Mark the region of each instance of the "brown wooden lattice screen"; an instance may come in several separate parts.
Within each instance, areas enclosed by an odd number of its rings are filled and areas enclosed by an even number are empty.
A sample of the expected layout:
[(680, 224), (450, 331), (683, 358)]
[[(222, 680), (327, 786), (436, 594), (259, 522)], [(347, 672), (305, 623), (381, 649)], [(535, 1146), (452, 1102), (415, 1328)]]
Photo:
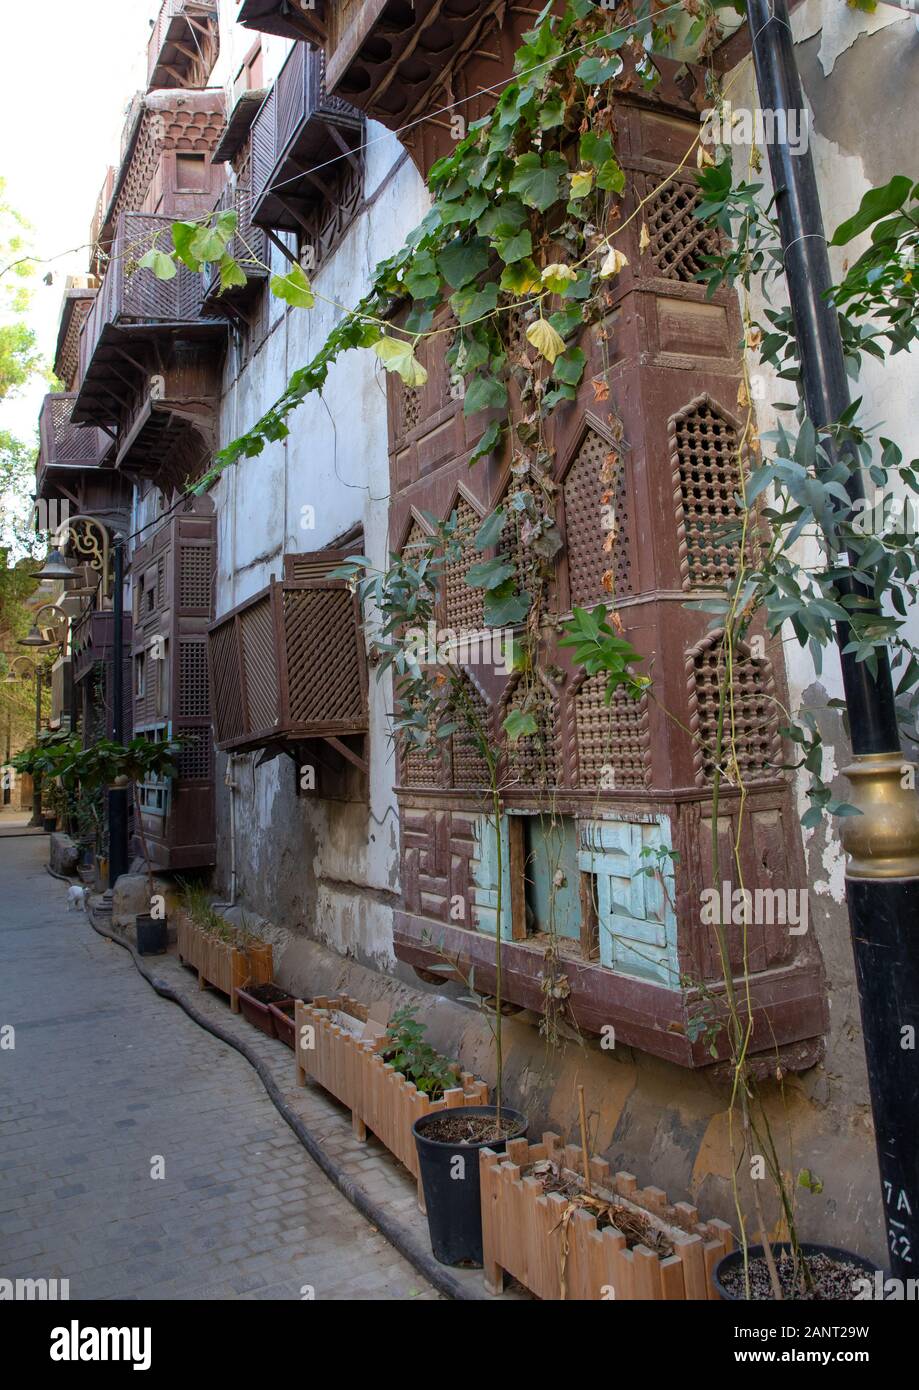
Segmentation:
[(343, 581), (323, 578), (316, 571), (328, 572), (330, 551), (311, 556), (287, 557), (296, 572), (296, 562), (316, 577), (272, 583), (209, 628), (209, 648), (217, 747), (224, 749), (258, 748), (282, 741), (361, 734), (367, 732), (366, 661), (356, 602)]

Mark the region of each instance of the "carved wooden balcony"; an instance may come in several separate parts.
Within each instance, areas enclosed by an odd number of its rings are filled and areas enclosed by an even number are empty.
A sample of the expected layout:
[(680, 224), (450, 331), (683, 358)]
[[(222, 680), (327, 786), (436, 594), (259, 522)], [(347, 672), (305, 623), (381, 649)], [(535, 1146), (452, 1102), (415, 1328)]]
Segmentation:
[(167, 519), (153, 532), (147, 532), (132, 554), (131, 569), (133, 578), (132, 711), (134, 733), (153, 739), (171, 735), (181, 739), (174, 778), (154, 778), (139, 787), (139, 800), (147, 847), (153, 866), (167, 870), (206, 866), (214, 862), (214, 775), (207, 659), (207, 630), (213, 615), (213, 583), (216, 566), (216, 520), (210, 498), (200, 498)]
[(237, 23), (251, 30), (275, 35), (295, 40), (305, 40), (321, 46), (325, 33), (322, 17), (324, 0), (312, 0), (312, 4), (301, 4), (299, 0), (243, 0), (237, 16)]
[(75, 391), (78, 379), (80, 332), (84, 321), (91, 309), (97, 290), (93, 277), (83, 277), (84, 283), (74, 283), (69, 277), (63, 300), (53, 365), (55, 374), (63, 383), (66, 391)]
[(225, 750), (290, 749), (310, 740), (324, 740), (343, 759), (364, 769), (366, 761), (346, 740), (366, 734), (368, 728), (365, 653), (355, 599), (343, 582), (322, 578), (334, 564), (333, 560), (307, 569), (319, 577), (271, 583), (210, 626), (209, 661), (217, 747)]
[(336, 202), (341, 165), (360, 169), (361, 116), (344, 101), (328, 96), (324, 80), (324, 61), (321, 53), (301, 43), (294, 47), (252, 124), (252, 219), (255, 224), (272, 229), (313, 232), (308, 213), (319, 202)]
[(207, 279), (203, 308), (204, 314), (222, 316), (230, 312), (245, 315), (245, 310), (258, 293), (260, 285), (268, 275), (270, 249), (266, 232), (251, 222), (251, 200), (250, 174), (247, 170), (233, 187), (228, 186), (217, 203), (217, 211), (235, 210), (237, 217), (237, 229), (227, 248), (246, 275), (246, 284), (221, 291), (219, 269), (216, 264), (211, 266)]
[(46, 394), (39, 417), (39, 452), (36, 464), (36, 496), (47, 500), (55, 494), (62, 483), (66, 489), (73, 477), (87, 470), (101, 470), (113, 443), (103, 431), (91, 426), (74, 425), (72, 418), (76, 392)]
[(132, 212), (120, 215), (107, 272), (81, 333), (80, 360), (81, 383), (73, 413), (73, 422), (118, 426), (132, 410), (135, 395), (157, 394), (150, 372), (155, 372), (155, 364), (145, 356), (149, 347), (160, 353), (177, 342), (193, 348), (226, 336), (226, 321), (201, 318), (205, 289), (203, 277), (180, 265), (176, 277), (167, 281), (157, 279), (150, 270), (139, 268), (138, 263), (159, 233), (161, 247), (169, 244), (170, 218)]
[[(75, 681), (81, 681), (90, 674), (98, 663), (112, 664), (114, 653), (114, 616), (111, 610), (92, 609), (86, 612), (81, 619), (74, 623), (72, 630), (72, 651)], [(126, 614), (123, 619), (122, 635), (126, 666), (129, 666), (132, 634), (132, 619)], [(130, 714), (130, 679), (128, 679), (125, 700), (126, 708)]]
[(164, 0), (148, 42), (148, 90), (167, 88), (205, 88), (219, 54), (219, 0)]

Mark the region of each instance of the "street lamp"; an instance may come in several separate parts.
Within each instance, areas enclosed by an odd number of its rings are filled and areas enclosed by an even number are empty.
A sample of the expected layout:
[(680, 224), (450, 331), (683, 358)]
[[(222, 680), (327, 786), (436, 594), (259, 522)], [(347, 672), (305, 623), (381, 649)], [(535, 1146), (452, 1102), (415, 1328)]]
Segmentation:
[(65, 560), (59, 548), (55, 545), (46, 558), (40, 570), (30, 575), (31, 578), (41, 581), (45, 580), (69, 585), (80, 581), (80, 575), (76, 573), (74, 567)]

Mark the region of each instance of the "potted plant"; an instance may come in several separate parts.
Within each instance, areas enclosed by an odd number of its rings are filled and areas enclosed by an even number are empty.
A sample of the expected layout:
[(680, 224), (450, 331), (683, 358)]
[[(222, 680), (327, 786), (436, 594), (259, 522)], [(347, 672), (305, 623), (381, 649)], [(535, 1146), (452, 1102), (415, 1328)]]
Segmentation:
[(724, 1256), (713, 1272), (714, 1287), (721, 1298), (730, 1301), (757, 1301), (774, 1299), (773, 1272), (778, 1276), (783, 1300), (827, 1300), (848, 1301), (863, 1297), (864, 1280), (870, 1280), (872, 1287), (879, 1268), (870, 1260), (846, 1250), (807, 1242), (781, 1242), (770, 1245), (771, 1265), (762, 1244), (743, 1247)]
[(274, 1038), (279, 1036), (275, 1020), (278, 1014), (286, 1020), (290, 1016), (283, 1010), (288, 1004), (292, 1010), (294, 1001), (292, 996), (272, 982), (266, 982), (261, 984), (251, 984), (237, 989), (237, 998), (243, 1015), (249, 1023), (268, 1036)]
[(665, 1192), (655, 1187), (640, 1189), (634, 1176), (625, 1172), (612, 1173), (606, 1160), (590, 1157), (586, 1145), (565, 1145), (551, 1131), (530, 1145), (525, 1138), (509, 1140), (505, 1157), (487, 1148), (480, 1153), (484, 1270), (487, 1290), (500, 1294), (506, 1272), (542, 1300), (595, 1301), (602, 1298), (619, 1301), (713, 1299), (712, 1271), (734, 1244), (731, 1230), (723, 1220), (700, 1221), (696, 1208), (687, 1202), (670, 1203)]
[(294, 1031), (298, 1083), (304, 1086), (309, 1076), (351, 1110), (354, 1135), (363, 1142), (369, 1129), (400, 1160), (419, 1184), (419, 1207), (426, 1209), (413, 1126), (418, 1118), (443, 1111), (457, 1113), (461, 1107), (480, 1107), (488, 1101), (487, 1085), (436, 1052), (424, 1039), (424, 1030), (411, 1008), (397, 1010), (385, 1031), (365, 1036), (368, 1020), (368, 1007), (345, 995), (332, 999), (317, 997), (311, 1003), (295, 1002)]

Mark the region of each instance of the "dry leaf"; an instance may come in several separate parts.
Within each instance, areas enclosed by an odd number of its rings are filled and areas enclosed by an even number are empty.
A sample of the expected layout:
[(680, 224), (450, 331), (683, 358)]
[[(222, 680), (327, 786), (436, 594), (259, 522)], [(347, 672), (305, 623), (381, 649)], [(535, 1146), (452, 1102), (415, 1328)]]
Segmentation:
[(620, 251), (611, 247), (600, 268), (599, 272), (600, 278), (609, 278), (617, 274), (628, 265), (628, 258)]
[(742, 407), (749, 407), (750, 401), (745, 381), (741, 380), (738, 388), (737, 397), (737, 403)]
[(565, 348), (564, 341), (559, 333), (544, 319), (539, 319), (527, 328), (526, 335), (527, 341), (536, 349), (539, 354), (553, 364), (558, 356), (564, 352)]
[(594, 379), (591, 383), (593, 389), (595, 402), (604, 401), (609, 398), (609, 387), (607, 382), (602, 379)]
[(644, 252), (650, 246), (651, 242), (649, 231), (646, 223), (642, 222), (639, 241), (639, 251)]

